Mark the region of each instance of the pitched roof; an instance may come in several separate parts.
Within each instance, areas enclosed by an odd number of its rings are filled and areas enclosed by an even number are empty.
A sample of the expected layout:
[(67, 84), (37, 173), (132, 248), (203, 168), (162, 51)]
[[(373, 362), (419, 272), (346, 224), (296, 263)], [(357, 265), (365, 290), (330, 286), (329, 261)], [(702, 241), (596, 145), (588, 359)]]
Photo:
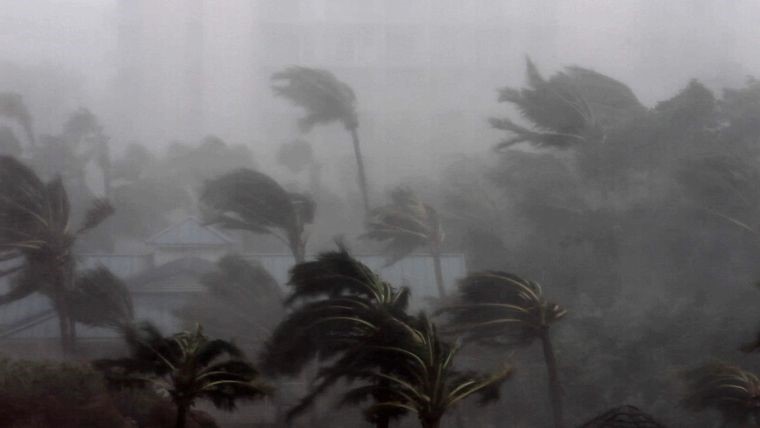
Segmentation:
[(663, 425), (655, 421), (654, 418), (634, 406), (624, 405), (612, 409), (602, 414), (590, 421), (580, 426), (579, 428), (665, 428)]
[[(150, 267), (149, 256), (138, 254), (83, 254), (78, 257), (82, 267), (87, 268), (102, 265), (111, 269), (124, 280), (133, 293), (135, 319), (152, 321), (164, 332), (174, 331), (182, 325), (173, 312), (184, 303), (182, 293), (203, 291), (203, 286), (192, 280), (215, 268), (214, 263), (198, 258), (183, 258), (155, 267)], [(44, 339), (55, 338), (59, 336), (58, 321), (48, 298), (39, 294), (35, 294), (1, 307), (0, 314), (0, 339)], [(412, 306), (416, 308), (422, 307), (427, 299), (436, 297), (435, 277), (432, 259), (429, 255), (413, 254), (391, 266), (383, 267), (387, 258), (380, 255), (358, 255), (358, 259), (376, 271), (386, 280), (397, 285), (409, 285), (412, 290)], [(283, 288), (288, 280), (288, 273), (294, 262), (292, 255), (278, 254), (242, 254), (246, 259), (258, 261), (273, 277)], [(452, 290), (456, 281), (467, 273), (463, 254), (445, 254), (441, 257), (444, 280), (447, 289)], [(119, 333), (109, 329), (77, 325), (78, 336), (83, 339), (117, 338)], [(0, 281), (0, 292), (8, 285)], [(661, 425), (640, 425), (644, 427), (658, 427)], [(589, 425), (589, 427), (604, 427), (607, 425)], [(638, 425), (619, 425), (625, 427)]]
[(168, 262), (162, 265), (150, 268), (133, 276), (125, 279), (128, 287), (133, 291), (204, 291), (198, 284), (190, 283), (186, 283), (179, 287), (167, 288), (163, 287), (159, 290), (155, 286), (172, 279), (180, 277), (184, 279), (188, 277), (196, 279), (207, 273), (212, 271), (216, 268), (216, 264), (207, 260), (196, 257), (187, 257)]
[(145, 242), (149, 244), (160, 247), (207, 246), (205, 247), (224, 246), (228, 246), (235, 243), (233, 239), (211, 226), (204, 225), (197, 219), (193, 217), (189, 217), (178, 223), (174, 224), (154, 235)]

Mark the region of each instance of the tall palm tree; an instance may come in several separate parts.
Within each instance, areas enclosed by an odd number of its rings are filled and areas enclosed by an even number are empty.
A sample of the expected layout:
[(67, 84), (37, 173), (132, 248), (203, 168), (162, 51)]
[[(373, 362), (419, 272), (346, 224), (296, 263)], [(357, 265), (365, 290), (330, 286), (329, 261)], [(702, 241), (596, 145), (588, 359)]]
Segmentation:
[(231, 343), (220, 339), (208, 339), (199, 325), (194, 331), (178, 333), (165, 338), (150, 324), (144, 324), (138, 328), (126, 329), (125, 338), (131, 354), (126, 358), (97, 360), (94, 366), (103, 371), (110, 384), (116, 387), (139, 388), (152, 387), (169, 395), (177, 409), (175, 428), (185, 428), (187, 414), (198, 400), (210, 400), (215, 407), (229, 411), (234, 410), (237, 401), (262, 397), (270, 393), (270, 387), (258, 380), (258, 372), (245, 358), (241, 351)]
[(19, 93), (4, 92), (0, 94), (0, 116), (5, 117), (14, 121), (21, 127), (26, 135), (30, 148), (34, 148), (35, 142), (35, 138), (33, 128), (32, 117), (23, 101), (23, 99)]
[(437, 211), (429, 205), (424, 203), (408, 188), (401, 187), (394, 190), (391, 194), (391, 203), (373, 210), (367, 222), (367, 232), (363, 237), (387, 243), (386, 252), (390, 257), (385, 265), (390, 265), (402, 259), (419, 247), (428, 246), (433, 259), (436, 283), (440, 297), (445, 297), (445, 290), (441, 262), (441, 247), (445, 235)]
[(97, 226), (114, 212), (107, 200), (95, 200), (85, 216), (83, 223), (76, 229), (70, 223), (70, 210), (68, 197), (60, 177), (45, 183), (29, 168), (14, 158), (0, 155), (0, 260), (9, 262), (15, 260), (15, 266), (0, 272), (0, 276), (15, 274), (9, 291), (0, 297), (0, 304), (17, 300), (36, 292), (42, 293), (50, 298), (58, 315), (63, 352), (72, 351), (74, 336), (74, 322), (66, 296), (74, 287), (75, 264), (72, 251), (76, 239)]
[(346, 84), (340, 81), (329, 71), (298, 66), (294, 66), (273, 74), (272, 79), (276, 84), (272, 86), (274, 93), (289, 100), (296, 105), (306, 110), (306, 115), (298, 121), (300, 129), (305, 132), (311, 130), (315, 125), (336, 122), (340, 122), (351, 135), (357, 166), (358, 181), (363, 200), (365, 212), (369, 212), (370, 206), (366, 173), (363, 158), (361, 153), (358, 132), (359, 123), (355, 106), (356, 97), (352, 89)]
[(366, 409), (365, 413), (370, 420), (391, 410), (415, 413), (423, 428), (438, 428), (443, 415), (460, 401), (476, 393), (481, 395), (481, 402), (497, 399), (499, 395), (499, 386), (512, 374), (512, 368), (507, 365), (489, 375), (481, 375), (471, 372), (461, 372), (454, 368), (455, 358), (460, 346), (446, 343), (440, 340), (435, 327), (423, 314), (402, 328), (395, 328), (396, 332), (387, 345), (369, 346), (362, 351), (376, 360), (393, 362), (390, 370), (373, 370), (361, 373), (356, 376), (370, 383), (352, 389), (345, 394), (342, 403), (355, 405), (373, 397), (377, 401)]
[(507, 131), (512, 135), (497, 146), (497, 148), (506, 148), (519, 143), (525, 142), (541, 147), (568, 148), (588, 141), (604, 141), (607, 130), (631, 116), (645, 110), (629, 87), (618, 81), (594, 71), (578, 67), (569, 67), (548, 79), (544, 78), (530, 59), (527, 59), (527, 73), (528, 87), (522, 89), (504, 88), (499, 91), (498, 101), (512, 103), (531, 124), (533, 128), (527, 128), (516, 123), (508, 118), (493, 118), (489, 121), (494, 128)]
[(302, 194), (288, 193), (275, 181), (265, 174), (245, 168), (241, 168), (205, 182), (201, 195), (201, 202), (207, 210), (205, 216), (208, 222), (230, 229), (244, 230), (255, 233), (271, 235), (285, 243), (290, 249), (297, 263), (304, 262), (306, 241), (305, 226), (313, 222), (316, 206), (310, 198)]
[(462, 334), (464, 340), (484, 345), (495, 346), (506, 349), (515, 346), (528, 346), (536, 340), (541, 341), (546, 366), (548, 371), (549, 391), (555, 427), (560, 428), (564, 426), (562, 407), (562, 395), (555, 353), (548, 329), (566, 314), (565, 309), (546, 300), (541, 287), (538, 283), (502, 271), (488, 271), (479, 273), (473, 273), (460, 280), (458, 296), (453, 304), (440, 310), (448, 315), (447, 331)]
[[(290, 417), (297, 415), (311, 406), (314, 401), (338, 381), (352, 377), (358, 369), (365, 370), (378, 367), (382, 370), (389, 370), (390, 360), (386, 362), (364, 358), (363, 350), (372, 345), (383, 343), (392, 337), (386, 326), (406, 317), (409, 293), (407, 288), (397, 289), (383, 280), (366, 266), (355, 259), (341, 246), (338, 250), (321, 254), (313, 261), (299, 264), (292, 269), (289, 284), (294, 289), (285, 302), (292, 311), (276, 328), (262, 356), (265, 369), (274, 374), (287, 375), (299, 374), (311, 361), (328, 362), (320, 369), (317, 381), (296, 407), (289, 412)], [(377, 427), (387, 427), (392, 415), (385, 415), (374, 422)]]
[(712, 408), (720, 412), (724, 422), (744, 426), (749, 423), (760, 424), (760, 379), (754, 374), (743, 370), (738, 367), (720, 362), (712, 362), (683, 373), (682, 376), (686, 386), (686, 393), (683, 399), (683, 404), (686, 408), (696, 411), (701, 411)]

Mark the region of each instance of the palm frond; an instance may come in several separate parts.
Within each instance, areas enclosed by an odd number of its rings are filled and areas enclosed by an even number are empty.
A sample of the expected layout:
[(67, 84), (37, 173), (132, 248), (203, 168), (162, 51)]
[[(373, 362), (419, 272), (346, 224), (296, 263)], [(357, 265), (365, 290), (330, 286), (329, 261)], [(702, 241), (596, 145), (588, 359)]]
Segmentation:
[(700, 411), (711, 408), (719, 411), (726, 422), (745, 423), (754, 417), (760, 404), (760, 379), (754, 374), (743, 370), (738, 367), (720, 362), (713, 362), (684, 372), (681, 377), (685, 383), (686, 391), (682, 403), (686, 408), (696, 411)]
[(438, 248), (445, 237), (436, 210), (423, 202), (408, 188), (400, 187), (391, 192), (391, 203), (372, 211), (367, 222), (367, 232), (361, 237), (386, 243), (385, 252), (388, 258), (386, 266), (391, 265), (405, 257), (420, 246), (434, 246)]
[(108, 269), (102, 266), (84, 272), (78, 275), (75, 282), (75, 288), (68, 294), (67, 299), (75, 320), (84, 324), (92, 326), (121, 327), (131, 322), (133, 318), (133, 307), (131, 294), (125, 284)]
[(566, 315), (565, 309), (554, 303), (545, 300), (542, 289), (539, 284), (510, 273), (498, 271), (474, 272), (459, 282), (459, 294), (455, 301), (438, 312), (448, 314), (447, 329), (450, 332), (462, 333), (465, 340), (483, 344), (524, 345), (530, 344), (545, 329)]
[(98, 226), (109, 217), (114, 214), (115, 210), (111, 204), (107, 199), (95, 199), (85, 214), (84, 220), (77, 232), (77, 234), (82, 234)]
[(276, 95), (287, 99), (297, 106), (304, 108), (306, 115), (299, 120), (299, 127), (304, 131), (308, 131), (316, 125), (339, 121), (348, 129), (357, 128), (358, 122), (355, 107), (356, 98), (352, 89), (347, 85), (339, 80), (329, 71), (304, 67), (294, 66), (273, 74), (272, 78), (273, 84), (272, 89)]

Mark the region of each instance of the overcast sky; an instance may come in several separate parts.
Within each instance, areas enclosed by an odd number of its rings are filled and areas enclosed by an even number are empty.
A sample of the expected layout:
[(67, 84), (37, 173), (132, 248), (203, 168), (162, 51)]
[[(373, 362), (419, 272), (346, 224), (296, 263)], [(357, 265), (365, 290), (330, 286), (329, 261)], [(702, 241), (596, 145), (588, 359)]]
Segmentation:
[[(470, 16), (483, 16), (489, 25), (503, 18), (503, 27), (514, 39), (489, 41), (497, 63), (504, 64), (503, 72), (472, 73), (467, 101), (477, 116), (478, 134), (464, 134), (483, 141), (476, 144), (460, 141), (436, 142), (438, 152), (449, 153), (487, 149), (499, 136), (488, 129), (485, 120), (488, 114), (498, 114), (505, 108), (496, 102), (495, 89), (500, 86), (520, 84), (523, 80), (524, 56), (530, 54), (545, 73), (550, 74), (561, 66), (574, 64), (593, 68), (629, 84), (644, 103), (650, 105), (670, 96), (692, 78), (698, 78), (715, 88), (729, 84), (739, 84), (746, 75), (760, 75), (760, 57), (758, 53), (760, 0), (659, 0), (639, 1), (617, 0), (458, 0), (443, 3), (458, 8), (452, 15), (469, 10)], [(113, 114), (114, 84), (120, 62), (118, 47), (118, 0), (0, 0), (0, 60), (26, 67), (51, 65), (79, 79), (77, 89), (69, 91), (74, 100), (61, 104), (70, 109), (78, 104), (89, 105), (118, 134), (120, 116)], [(228, 140), (250, 142), (265, 139), (250, 119), (252, 105), (274, 103), (269, 93), (251, 103), (247, 80), (254, 80), (261, 85), (269, 85), (266, 76), (251, 76), (246, 66), (252, 29), (247, 0), (216, 0), (206, 2), (207, 30), (205, 43), (210, 49), (207, 54), (205, 95), (207, 116), (203, 132), (217, 134)], [(417, 161), (432, 149), (429, 142), (410, 135), (403, 157), (369, 146), (382, 166), (395, 165), (404, 173), (415, 170)], [(145, 125), (148, 133), (163, 142), (182, 137), (174, 122), (163, 121)], [(66, 112), (41, 112), (39, 123), (43, 130), (52, 132)], [(183, 0), (158, 0), (151, 4), (156, 16), (182, 4)], [(157, 102), (148, 116), (173, 115), (172, 106), (183, 102)], [(37, 88), (30, 102), (33, 110), (44, 110), (46, 88)], [(458, 108), (454, 104), (462, 102), (462, 95), (452, 93), (437, 103), (442, 110)], [(369, 98), (371, 91), (347, 76), (360, 98)], [(165, 22), (165, 35), (175, 32), (170, 22), (159, 19), (148, 25)], [(169, 56), (158, 45), (154, 58)], [(409, 14), (427, 13), (423, 9), (410, 6)], [(313, 9), (308, 0), (304, 0), (304, 11)], [(0, 90), (8, 90), (8, 82), (0, 82)], [(473, 50), (484, 43), (472, 41)], [(346, 146), (340, 156), (350, 156)], [(408, 103), (400, 97), (396, 101), (399, 105)], [(481, 9), (500, 13), (477, 13)], [(415, 1), (398, 3), (405, 7)], [(165, 86), (162, 80), (155, 87)]]

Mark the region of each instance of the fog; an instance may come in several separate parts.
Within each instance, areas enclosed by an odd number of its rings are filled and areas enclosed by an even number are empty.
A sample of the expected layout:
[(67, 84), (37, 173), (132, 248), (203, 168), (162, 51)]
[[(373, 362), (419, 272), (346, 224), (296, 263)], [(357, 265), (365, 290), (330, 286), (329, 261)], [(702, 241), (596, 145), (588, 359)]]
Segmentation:
[[(259, 2), (228, 0), (223, 2), (149, 1), (37, 1), (4, 3), (1, 13), (3, 30), (0, 40), (5, 82), (19, 80), (30, 106), (44, 132), (56, 130), (68, 110), (85, 105), (98, 113), (117, 145), (137, 139), (158, 149), (174, 139), (187, 140), (214, 133), (226, 141), (248, 144), (266, 157), (280, 141), (294, 138), (294, 129), (282, 115), (289, 111), (286, 103), (273, 99), (268, 82), (272, 71), (291, 64), (328, 68), (353, 87), (360, 101), (360, 114), (366, 117), (366, 151), (375, 159), (373, 168), (393, 175), (432, 171), (451, 154), (485, 149), (496, 136), (482, 122), (500, 110), (494, 91), (497, 87), (519, 85), (523, 80), (523, 60), (527, 54), (546, 71), (573, 64), (591, 68), (627, 83), (647, 106), (676, 92), (688, 80), (695, 77), (714, 89), (739, 84), (760, 66), (754, 42), (759, 35), (754, 20), (760, 10), (756, 2), (672, 1), (663, 4), (641, 1), (429, 2), (377, 1), (368, 6), (350, 2)], [(351, 157), (344, 144), (322, 144), (321, 155)], [(30, 83), (34, 74), (50, 74), (46, 82)], [(335, 137), (326, 129), (311, 138), (328, 139)], [(379, 131), (388, 123), (395, 131)], [(403, 156), (392, 148), (405, 147)]]
[(596, 0), (0, 0), (0, 426), (19, 427), (452, 427), (760, 427), (760, 375), (757, 304), (760, 300), (760, 80), (760, 3), (753, 0), (600, 1)]

